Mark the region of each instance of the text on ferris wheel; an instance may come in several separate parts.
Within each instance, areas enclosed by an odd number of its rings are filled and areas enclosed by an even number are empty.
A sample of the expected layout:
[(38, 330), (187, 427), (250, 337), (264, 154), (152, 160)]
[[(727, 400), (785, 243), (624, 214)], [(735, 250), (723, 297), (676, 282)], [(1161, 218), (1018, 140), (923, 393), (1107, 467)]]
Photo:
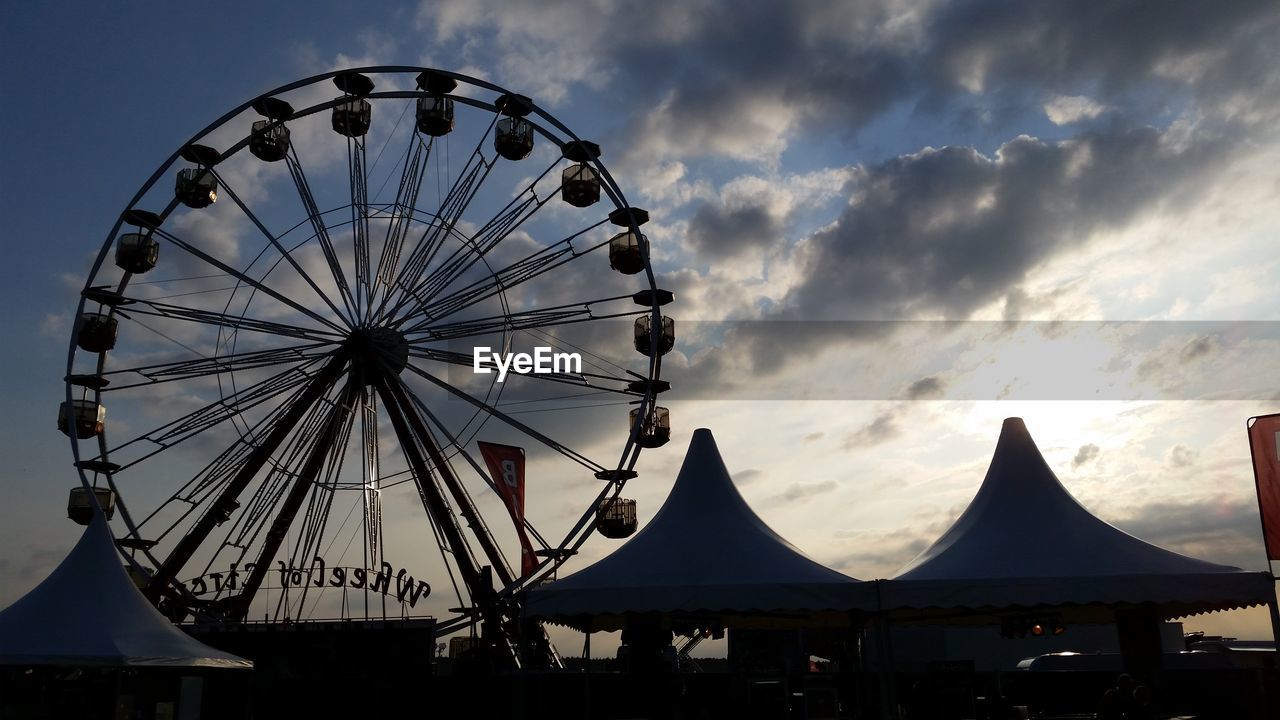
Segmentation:
[(570, 353), (554, 352), (551, 347), (539, 346), (533, 349), (533, 353), (507, 353), (495, 352), (489, 347), (474, 347), (473, 352), (473, 369), (476, 374), (488, 374), (497, 370), (497, 382), (502, 383), (509, 372), (520, 374), (582, 374), (582, 361), (580, 353)]

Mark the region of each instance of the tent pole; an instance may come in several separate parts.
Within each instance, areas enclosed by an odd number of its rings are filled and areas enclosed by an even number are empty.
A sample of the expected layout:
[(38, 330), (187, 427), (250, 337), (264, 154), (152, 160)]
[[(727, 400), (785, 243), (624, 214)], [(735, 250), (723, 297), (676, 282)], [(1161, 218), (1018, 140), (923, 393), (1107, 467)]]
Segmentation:
[(584, 690), (583, 694), (584, 710), (584, 720), (590, 720), (591, 716), (591, 647), (592, 624), (593, 619), (588, 619), (588, 623), (584, 639)]
[(879, 619), (878, 628), (880, 652), (882, 704), (881, 716), (883, 720), (898, 720), (896, 673), (891, 636), (891, 627), (886, 614), (882, 614)]

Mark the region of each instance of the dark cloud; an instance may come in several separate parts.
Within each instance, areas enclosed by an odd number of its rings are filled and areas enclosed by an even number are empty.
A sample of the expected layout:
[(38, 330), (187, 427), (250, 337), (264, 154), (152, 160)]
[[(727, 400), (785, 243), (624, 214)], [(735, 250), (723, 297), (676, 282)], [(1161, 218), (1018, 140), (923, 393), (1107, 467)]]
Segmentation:
[[(1213, 375), (1220, 389), (1247, 384), (1248, 379), (1230, 371), (1231, 367), (1244, 361), (1239, 357), (1234, 357), (1222, 351), (1226, 347), (1238, 352), (1242, 344), (1222, 330), (1205, 332), (1195, 332), (1196, 326), (1184, 326), (1193, 332), (1180, 336), (1172, 335), (1145, 354), (1137, 367), (1137, 375), (1139, 379), (1159, 386), (1166, 391), (1186, 385), (1198, 375)], [(1248, 324), (1263, 330), (1269, 334), (1270, 330), (1267, 324)], [(1179, 324), (1170, 324), (1175, 328), (1184, 327)], [(1251, 347), (1253, 343), (1245, 343), (1244, 347)]]
[(843, 449), (847, 450), (875, 446), (898, 437), (903, 432), (898, 422), (898, 411), (891, 409), (880, 412), (872, 421), (848, 435), (842, 444)]
[(421, 5), (419, 27), (457, 45), (456, 65), (478, 64), (542, 101), (556, 103), (586, 88), (630, 124), (601, 139), (625, 162), (645, 162), (657, 155), (731, 157), (747, 161), (773, 161), (792, 135), (814, 130), (853, 141), (871, 123), (903, 109), (953, 125), (979, 127), (987, 138), (1006, 137), (1012, 124), (1043, 116), (1043, 105), (1059, 97), (1081, 97), (1113, 111), (1097, 116), (1097, 124), (1127, 117), (1138, 123), (1161, 122), (1189, 108), (1234, 123), (1266, 128), (1278, 112), (1280, 79), (1275, 73), (1280, 7), (1268, 0), (1225, 0), (1216, 3), (1072, 0), (1050, 3), (1009, 3), (998, 0), (905, 3), (891, 0), (836, 4), (819, 0), (774, 3), (668, 0), (645, 3), (512, 2), (508, 0), (435, 0)]
[[(1203, 103), (1243, 93), (1273, 102), (1276, 94), (1274, 39), (1280, 16), (1276, 5), (1265, 0), (1236, 0), (1208, 5), (1192, 2), (1152, 3), (1138, 1), (1097, 3), (1088, 0), (1048, 3), (1006, 3), (995, 0), (942, 3), (928, 17), (928, 37), (933, 43), (922, 64), (927, 70), (928, 106), (942, 108), (954, 99), (957, 88), (981, 87), (982, 91), (1008, 97), (1039, 93), (1076, 94), (1088, 88), (1110, 102), (1122, 97), (1134, 103), (1161, 77), (1167, 91), (1183, 88)], [(1157, 112), (1168, 99), (1167, 95), (1150, 100)]]
[(1083, 244), (1093, 232), (1120, 226), (1191, 189), (1204, 173), (1221, 166), (1228, 153), (1219, 143), (1207, 142), (1175, 150), (1156, 129), (1145, 128), (1107, 133), (1089, 133), (1067, 142), (1048, 142), (1022, 135), (1004, 145), (990, 158), (971, 148), (948, 147), (900, 157), (869, 169), (854, 182), (853, 202), (836, 223), (813, 236), (803, 264), (805, 279), (785, 297), (783, 316), (814, 319), (893, 317), (923, 313), (962, 317), (1020, 285), (1030, 270), (1060, 251)]
[(1247, 568), (1259, 566), (1263, 558), (1258, 526), (1257, 506), (1253, 498), (1210, 497), (1188, 502), (1160, 501), (1130, 509), (1114, 521), (1115, 525), (1145, 541), (1202, 559)]
[(912, 383), (907, 389), (905, 394), (907, 399), (912, 400), (933, 399), (939, 397), (945, 393), (946, 387), (946, 382), (935, 376), (929, 376), (920, 379)]
[(1080, 447), (1072, 460), (1072, 469), (1075, 470), (1095, 459), (1098, 455), (1100, 450), (1098, 446), (1094, 444), (1087, 444)]
[(943, 509), (919, 510), (898, 528), (848, 528), (833, 532), (833, 545), (838, 549), (825, 559), (830, 567), (862, 579), (891, 578), (901, 568), (926, 549), (949, 529), (967, 505), (962, 503)]
[[(1072, 2), (1012, 4), (995, 0), (938, 3), (904, 12), (900, 2), (747, 4), (710, 3), (669, 39), (645, 36), (643, 42), (610, 41), (599, 53), (614, 60), (621, 74), (636, 82), (617, 82), (640, 107), (632, 132), (644, 141), (624, 144), (642, 155), (651, 142), (690, 155), (726, 153), (749, 158), (749, 147), (733, 145), (754, 138), (763, 146), (773, 140), (769, 132), (796, 127), (834, 131), (848, 137), (901, 103), (914, 103), (916, 112), (948, 118), (953, 123), (991, 128), (1024, 118), (1053, 97), (1086, 95), (1102, 105), (1121, 107), (1146, 121), (1190, 105), (1263, 126), (1276, 109), (1280, 88), (1274, 72), (1280, 9), (1265, 0), (1230, 0), (1222, 3)], [(668, 53), (662, 80), (656, 81), (650, 65), (655, 45), (681, 51)]]
[(1182, 350), (1180, 354), (1183, 361), (1188, 361), (1207, 356), (1211, 354), (1217, 350), (1218, 346), (1213, 337), (1206, 336), (1197, 338), (1189, 342)]
[(689, 244), (701, 257), (711, 260), (722, 260), (737, 257), (750, 250), (779, 245), (783, 237), (783, 224), (765, 208), (756, 204), (738, 208), (728, 208), (719, 204), (706, 203), (700, 206), (689, 221), (687, 240)]

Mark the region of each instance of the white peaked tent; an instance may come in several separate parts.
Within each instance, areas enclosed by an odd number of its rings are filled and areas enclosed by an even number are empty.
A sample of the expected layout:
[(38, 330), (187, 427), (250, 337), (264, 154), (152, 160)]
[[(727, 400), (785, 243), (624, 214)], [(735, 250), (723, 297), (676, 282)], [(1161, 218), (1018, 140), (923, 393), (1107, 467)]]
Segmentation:
[(669, 497), (644, 529), (607, 557), (563, 579), (529, 591), (526, 615), (608, 630), (620, 627), (623, 613), (717, 614), (721, 616), (784, 615), (802, 622), (825, 610), (875, 609), (874, 586), (843, 575), (812, 561), (767, 526), (749, 507), (734, 486), (709, 429), (695, 430), (690, 446)]
[(0, 613), (0, 664), (11, 665), (197, 667), (250, 669), (251, 662), (205, 645), (183, 633), (146, 600), (125, 571), (105, 522), (99, 513), (86, 529), (78, 543), (46, 580)]
[(1047, 606), (1112, 606), (1130, 604), (1153, 604), (1166, 617), (1266, 604), (1272, 597), (1272, 580), (1267, 572), (1250, 572), (1181, 555), (1144, 542), (1095, 517), (1069, 494), (1047, 465), (1020, 418), (1006, 419), (989, 468), (980, 490), (962, 515), (938, 540), (881, 587), (886, 610), (942, 608), (972, 609)]

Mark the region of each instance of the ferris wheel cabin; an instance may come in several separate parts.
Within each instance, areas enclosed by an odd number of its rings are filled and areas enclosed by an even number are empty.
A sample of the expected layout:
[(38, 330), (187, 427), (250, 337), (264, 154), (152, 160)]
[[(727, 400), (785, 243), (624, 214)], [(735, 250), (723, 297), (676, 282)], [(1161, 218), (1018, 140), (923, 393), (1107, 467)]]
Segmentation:
[[(634, 344), (637, 351), (642, 354), (649, 355), (652, 348), (652, 322), (650, 314), (637, 317), (634, 326)], [(661, 327), (658, 334), (657, 353), (664, 355), (673, 349), (675, 340), (674, 321), (671, 317), (661, 316)]]
[(588, 164), (600, 156), (600, 147), (596, 143), (584, 141), (575, 141), (564, 145), (563, 156), (574, 164), (562, 171), (561, 199), (574, 207), (585, 208), (599, 201), (600, 195), (600, 179), (598, 173)]
[(331, 116), (331, 124), (334, 131), (344, 136), (353, 138), (364, 136), (370, 128), (372, 108), (365, 96), (372, 92), (374, 85), (373, 81), (365, 75), (353, 72), (345, 72), (334, 77), (334, 84), (346, 94), (333, 108)]
[(281, 122), (274, 120), (267, 119), (256, 121), (252, 124), (249, 147), (250, 152), (259, 159), (268, 162), (274, 162), (282, 160), (287, 156), (290, 144), (290, 136), (288, 128)]
[(97, 353), (106, 352), (114, 348), (117, 339), (118, 329), (118, 320), (107, 313), (91, 312), (81, 315), (77, 335), (77, 346), (88, 352)]
[(183, 148), (179, 156), (197, 166), (183, 169), (178, 172), (175, 185), (175, 195), (183, 204), (196, 209), (208, 207), (217, 200), (218, 182), (211, 168), (221, 160), (221, 154), (211, 147), (193, 144)]
[[(82, 486), (75, 486), (70, 491), (67, 508), (67, 517), (80, 525), (88, 526), (93, 516), (93, 503), (88, 490)], [(102, 509), (105, 517), (108, 521), (113, 518), (116, 494), (110, 489), (105, 487), (94, 487), (91, 493), (97, 497), (98, 504)]]
[(208, 207), (217, 200), (218, 183), (211, 170), (204, 168), (187, 168), (179, 171), (175, 182), (175, 194), (178, 200), (190, 208), (197, 209)]
[(332, 113), (332, 126), (335, 132), (348, 137), (361, 137), (367, 133), (371, 125), (371, 106), (369, 102), (361, 98), (352, 98), (334, 106)]
[(510, 93), (499, 96), (494, 105), (504, 117), (500, 118), (496, 125), (494, 143), (495, 151), (505, 159), (516, 161), (525, 158), (532, 152), (534, 145), (534, 130), (532, 125), (525, 117), (532, 109), (532, 101), (524, 96)]
[(601, 503), (596, 515), (596, 528), (605, 537), (613, 539), (622, 539), (634, 534), (637, 527), (637, 505), (635, 499), (615, 498), (610, 498)]
[(416, 83), (420, 90), (429, 94), (416, 100), (416, 127), (419, 132), (432, 137), (439, 137), (450, 133), (454, 128), (454, 101), (444, 95), (457, 88), (457, 80), (437, 72), (423, 71), (416, 79)]
[(611, 237), (609, 249), (609, 259), (610, 267), (620, 273), (627, 275), (634, 275), (644, 270), (647, 250), (647, 237), (635, 231), (627, 231)]
[(146, 273), (155, 267), (158, 261), (159, 249), (159, 243), (149, 234), (132, 232), (121, 235), (117, 241), (115, 260), (116, 265), (126, 272), (137, 274)]
[(251, 127), (249, 146), (250, 153), (259, 159), (268, 162), (276, 162), (285, 158), (290, 148), (290, 132), (283, 122), (294, 115), (293, 107), (285, 101), (271, 97), (263, 97), (254, 102), (252, 106), (256, 112), (264, 116), (264, 120), (255, 121)]
[(642, 421), (639, 414), (639, 408), (631, 410), (629, 415), (632, 427), (640, 425), (637, 435), (636, 442), (641, 448), (651, 449), (663, 446), (670, 440), (671, 429), (669, 408), (654, 406), (647, 419)]
[(104, 406), (91, 400), (82, 399), (61, 403), (58, 416), (58, 429), (66, 435), (80, 439), (86, 439), (94, 437), (102, 433), (105, 427), (105, 419), (106, 411)]

